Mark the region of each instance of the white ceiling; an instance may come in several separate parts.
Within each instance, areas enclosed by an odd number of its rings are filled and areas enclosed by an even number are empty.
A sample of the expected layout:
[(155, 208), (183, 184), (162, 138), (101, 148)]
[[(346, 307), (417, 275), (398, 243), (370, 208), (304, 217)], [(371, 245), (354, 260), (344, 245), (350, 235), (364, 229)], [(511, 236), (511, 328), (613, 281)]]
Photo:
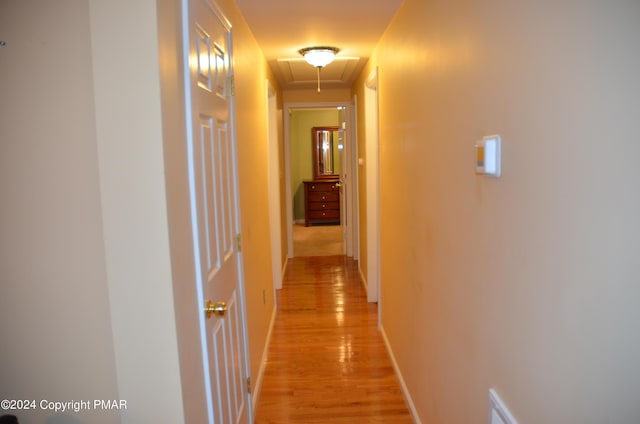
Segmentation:
[(314, 88), (317, 84), (316, 69), (304, 61), (298, 52), (301, 48), (315, 46), (331, 46), (340, 48), (335, 60), (321, 70), (321, 84), (323, 88), (349, 88), (370, 56), (375, 46), (398, 9), (403, 0), (236, 0), (267, 60), (283, 89), (302, 88)]

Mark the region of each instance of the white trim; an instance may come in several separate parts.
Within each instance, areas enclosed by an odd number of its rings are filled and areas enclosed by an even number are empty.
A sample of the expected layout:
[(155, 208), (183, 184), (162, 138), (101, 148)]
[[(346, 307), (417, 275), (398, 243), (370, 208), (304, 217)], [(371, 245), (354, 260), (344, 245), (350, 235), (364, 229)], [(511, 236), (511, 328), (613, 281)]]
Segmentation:
[(489, 391), (490, 404), (489, 419), (489, 424), (498, 424), (502, 423), (507, 424), (518, 424), (518, 423), (499, 396), (495, 390), (492, 387)]
[[(216, 16), (217, 18), (230, 34), (232, 30), (232, 26), (231, 22), (227, 19), (226, 15), (223, 10), (218, 4), (216, 0), (206, 0), (205, 2)], [(232, 67), (231, 64), (234, 62), (230, 61), (230, 68)]]
[(366, 293), (368, 290), (368, 284), (364, 274), (361, 267), (359, 265), (358, 267), (358, 271)]
[(271, 341), (272, 334), (276, 319), (277, 309), (274, 304), (274, 306), (272, 314), (266, 339), (260, 365), (258, 372), (257, 378), (253, 384), (252, 392), (252, 408), (253, 414), (255, 417), (255, 414), (260, 394), (265, 371), (268, 359), (268, 353)]
[(291, 175), (291, 162), (290, 119), (288, 106), (285, 104), (283, 108), (284, 122), (283, 121), (284, 141), (284, 151), (285, 161), (284, 165), (285, 177), (285, 200), (286, 206), (287, 238), (287, 258), (294, 258), (293, 231), (294, 220), (293, 211), (292, 190)]
[(352, 150), (352, 177), (353, 184), (352, 197), (353, 201), (352, 216), (353, 219), (352, 224), (353, 232), (352, 236), (353, 240), (353, 259), (359, 262), (360, 256), (360, 248), (359, 239), (360, 232), (359, 209), (359, 196), (360, 184), (358, 164), (358, 147), (357, 114), (357, 97), (355, 94), (352, 101), (353, 107), (353, 112), (351, 115), (352, 123), (351, 133), (353, 149)]
[(273, 290), (282, 289), (281, 257), (282, 259), (281, 236), (281, 215), (280, 200), (281, 196), (280, 189), (280, 179), (279, 142), (278, 137), (276, 93), (268, 79), (266, 80), (267, 124), (268, 156), (268, 178), (269, 212), (272, 266)]
[(374, 69), (370, 71), (370, 74), (369, 74), (365, 83), (366, 88), (377, 90), (378, 86), (378, 69), (376, 66)]
[[(201, 262), (199, 253), (200, 247), (196, 199), (196, 184), (193, 170), (195, 167), (193, 159), (193, 119), (191, 77), (191, 71), (189, 67), (190, 37), (190, 15), (189, 0), (182, 0), (182, 35), (185, 106), (186, 139), (187, 151), (189, 191), (189, 200), (191, 227), (194, 260), (195, 278), (198, 307), (200, 311), (204, 306), (203, 283)], [(208, 422), (214, 422), (212, 404), (208, 399), (212, 398), (207, 344), (203, 341), (207, 338), (203, 314), (198, 317), (199, 329), (199, 335), (204, 377), (204, 388), (206, 400)]]
[(367, 221), (366, 225), (367, 241), (366, 245), (367, 259), (367, 273), (369, 289), (367, 293), (368, 302), (378, 302), (379, 324), (381, 320), (380, 293), (380, 203), (379, 150), (378, 69), (374, 67), (366, 81), (365, 95), (366, 149), (365, 153), (366, 179), (366, 205)]
[(404, 380), (401, 372), (396, 360), (385, 332), (383, 327), (380, 325), (380, 332), (382, 336), (386, 349), (388, 353), (394, 370), (399, 382), (402, 391), (415, 424), (421, 424), (421, 421), (409, 391)]
[(286, 269), (288, 265), (288, 257), (285, 257), (285, 260), (281, 271), (283, 276), (284, 276)]

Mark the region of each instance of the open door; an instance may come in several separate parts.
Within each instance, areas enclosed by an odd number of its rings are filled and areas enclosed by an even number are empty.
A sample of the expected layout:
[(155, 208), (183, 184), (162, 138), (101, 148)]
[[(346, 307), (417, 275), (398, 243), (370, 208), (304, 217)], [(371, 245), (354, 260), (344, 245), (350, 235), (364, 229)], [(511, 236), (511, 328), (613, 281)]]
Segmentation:
[(354, 256), (354, 232), (355, 213), (354, 192), (356, 185), (354, 166), (354, 143), (351, 138), (350, 117), (350, 108), (342, 106), (338, 108), (339, 110), (339, 129), (337, 134), (341, 167), (340, 170), (340, 200), (341, 210), (340, 219), (343, 237), (344, 254), (350, 257)]
[(247, 387), (247, 370), (245, 317), (241, 269), (241, 255), (238, 249), (239, 225), (236, 178), (237, 169), (235, 142), (233, 134), (232, 109), (231, 25), (215, 5), (207, 0), (183, 0), (185, 63), (186, 105), (188, 126), (190, 197), (199, 307), (203, 361), (209, 423), (249, 423), (251, 419), (251, 402)]

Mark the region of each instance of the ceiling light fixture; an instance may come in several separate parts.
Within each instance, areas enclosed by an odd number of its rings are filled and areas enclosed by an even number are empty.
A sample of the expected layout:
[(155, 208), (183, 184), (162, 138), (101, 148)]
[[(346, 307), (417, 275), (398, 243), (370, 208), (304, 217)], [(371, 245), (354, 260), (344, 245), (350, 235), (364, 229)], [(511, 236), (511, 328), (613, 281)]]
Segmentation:
[(320, 69), (332, 62), (335, 56), (339, 51), (339, 49), (335, 47), (330, 47), (323, 46), (319, 47), (302, 48), (299, 52), (309, 64), (317, 68), (318, 92), (320, 94)]

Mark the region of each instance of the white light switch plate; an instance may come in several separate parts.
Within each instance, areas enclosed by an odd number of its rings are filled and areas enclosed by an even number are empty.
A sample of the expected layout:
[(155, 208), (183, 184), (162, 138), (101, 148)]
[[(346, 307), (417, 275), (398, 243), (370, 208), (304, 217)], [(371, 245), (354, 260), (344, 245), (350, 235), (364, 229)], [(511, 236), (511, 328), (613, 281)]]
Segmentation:
[(496, 178), (501, 176), (501, 135), (491, 135), (484, 137), (480, 140), (476, 142), (476, 172), (479, 174)]
[(517, 422), (498, 395), (494, 389), (489, 390), (490, 403), (490, 407), (489, 424), (518, 424)]

